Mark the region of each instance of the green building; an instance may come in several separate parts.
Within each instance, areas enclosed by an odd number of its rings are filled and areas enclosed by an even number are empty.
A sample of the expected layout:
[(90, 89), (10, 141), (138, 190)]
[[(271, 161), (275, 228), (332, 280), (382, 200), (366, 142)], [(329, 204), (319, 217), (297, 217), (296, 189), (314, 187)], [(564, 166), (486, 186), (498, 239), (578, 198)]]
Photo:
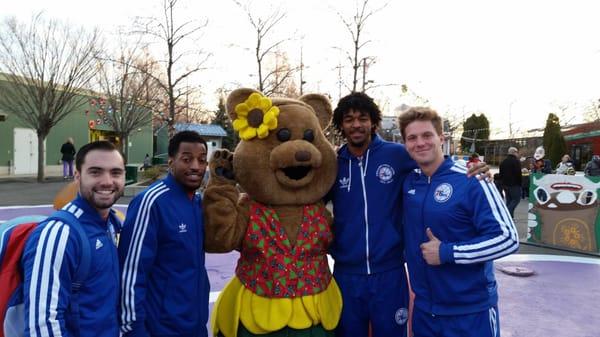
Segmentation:
[[(98, 140), (108, 140), (120, 147), (121, 141), (114, 131), (98, 113), (91, 103), (92, 97), (87, 97), (81, 105), (51, 129), (45, 141), (46, 161), (45, 176), (62, 176), (62, 169), (60, 147), (69, 137), (73, 138), (76, 149), (91, 141)], [(38, 148), (36, 131), (25, 125), (14, 115), (6, 111), (0, 111), (0, 176), (13, 175), (37, 175)], [(139, 128), (130, 135), (128, 141), (128, 164), (137, 164), (141, 166), (146, 153), (153, 155), (153, 138), (152, 123), (148, 122), (146, 126)], [(0, 80), (0, 97), (2, 93), (2, 87), (10, 84), (9, 82)]]

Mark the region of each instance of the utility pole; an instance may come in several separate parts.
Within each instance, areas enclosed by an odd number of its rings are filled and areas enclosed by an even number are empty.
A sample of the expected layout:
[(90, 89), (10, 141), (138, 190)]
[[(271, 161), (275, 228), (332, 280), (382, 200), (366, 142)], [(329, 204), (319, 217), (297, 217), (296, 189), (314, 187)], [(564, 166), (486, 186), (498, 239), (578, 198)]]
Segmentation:
[(303, 94), (303, 87), (306, 82), (303, 79), (303, 71), (304, 67), (303, 60), (303, 46), (301, 46), (300, 55), (300, 96), (304, 95)]
[(512, 113), (512, 107), (515, 102), (515, 100), (514, 100), (510, 102), (509, 107), (509, 138), (511, 139), (513, 138), (512, 123), (512, 117), (511, 119)]
[(363, 63), (362, 67), (363, 72), (362, 81), (362, 90), (363, 94), (365, 92), (366, 80), (366, 67), (367, 69), (366, 61), (366, 57), (362, 59)]
[(338, 82), (337, 80), (338, 86), (338, 100), (340, 100), (342, 96), (341, 89), (342, 91), (342, 68), (341, 61), (338, 61), (338, 66), (333, 69), (338, 69)]
[[(366, 57), (362, 58), (362, 68), (363, 72), (362, 77), (362, 92), (364, 93), (366, 89), (366, 85), (369, 83), (373, 83), (373, 81), (371, 80), (367, 80), (366, 77), (367, 70), (368, 66), (374, 62), (374, 59), (370, 57)], [(368, 64), (367, 61), (370, 61)]]

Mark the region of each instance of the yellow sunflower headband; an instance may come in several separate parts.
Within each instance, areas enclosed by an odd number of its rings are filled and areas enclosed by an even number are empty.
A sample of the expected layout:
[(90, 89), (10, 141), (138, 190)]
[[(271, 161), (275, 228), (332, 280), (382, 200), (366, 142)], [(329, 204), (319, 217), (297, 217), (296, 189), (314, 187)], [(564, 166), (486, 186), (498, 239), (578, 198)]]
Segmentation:
[(279, 114), (279, 108), (272, 105), (272, 101), (268, 98), (259, 93), (254, 92), (250, 95), (247, 100), (234, 106), (237, 117), (233, 122), (233, 126), (234, 130), (238, 131), (239, 135), (242, 140), (250, 140), (256, 136), (260, 139), (265, 139), (268, 135), (270, 130), (277, 128), (278, 122), (277, 118)]

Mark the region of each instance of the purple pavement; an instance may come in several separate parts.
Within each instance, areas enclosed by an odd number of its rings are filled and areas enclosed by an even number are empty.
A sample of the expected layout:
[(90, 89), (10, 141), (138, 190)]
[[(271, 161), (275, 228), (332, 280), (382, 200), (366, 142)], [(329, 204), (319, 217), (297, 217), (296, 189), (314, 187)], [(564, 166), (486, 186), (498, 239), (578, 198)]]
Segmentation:
[[(502, 337), (533, 336), (556, 336), (585, 337), (600, 336), (600, 281), (600, 260), (583, 258), (570, 259), (562, 256), (516, 255), (512, 258), (522, 257), (523, 261), (513, 262), (506, 261), (496, 262), (497, 266), (510, 266), (517, 265), (533, 269), (536, 275), (528, 277), (509, 276), (497, 270), (496, 276), (499, 287), (500, 299), (499, 308)], [(552, 258), (565, 261), (531, 261), (539, 258), (546, 259)], [(592, 263), (571, 262), (576, 260), (587, 261)]]
[[(535, 271), (535, 275), (528, 277), (509, 276), (496, 269), (496, 276), (499, 288), (500, 298), (499, 308), (500, 312), (501, 331), (503, 337), (552, 337), (557, 336), (580, 337), (596, 337), (600, 336), (600, 265), (600, 259), (552, 255), (520, 255), (516, 254), (496, 262), (496, 267), (517, 266), (525, 267)], [(206, 254), (206, 265), (211, 285), (211, 298), (210, 309), (211, 311), (218, 294), (233, 275), (239, 254), (235, 252), (224, 254)], [(0, 222), (17, 216), (38, 214), (43, 215), (52, 213), (51, 206), (42, 207), (38, 206), (25, 207), (0, 207)], [(122, 212), (126, 212), (126, 205), (116, 207)]]

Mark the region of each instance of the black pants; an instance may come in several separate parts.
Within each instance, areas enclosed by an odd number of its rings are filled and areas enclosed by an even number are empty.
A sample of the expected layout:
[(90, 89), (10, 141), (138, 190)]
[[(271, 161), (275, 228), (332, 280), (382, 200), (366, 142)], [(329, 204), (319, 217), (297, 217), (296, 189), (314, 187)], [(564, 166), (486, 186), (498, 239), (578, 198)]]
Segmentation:
[(517, 185), (515, 186), (504, 186), (505, 193), (506, 199), (506, 205), (512, 218), (514, 218), (514, 211), (518, 204), (519, 204), (521, 196), (521, 186)]

